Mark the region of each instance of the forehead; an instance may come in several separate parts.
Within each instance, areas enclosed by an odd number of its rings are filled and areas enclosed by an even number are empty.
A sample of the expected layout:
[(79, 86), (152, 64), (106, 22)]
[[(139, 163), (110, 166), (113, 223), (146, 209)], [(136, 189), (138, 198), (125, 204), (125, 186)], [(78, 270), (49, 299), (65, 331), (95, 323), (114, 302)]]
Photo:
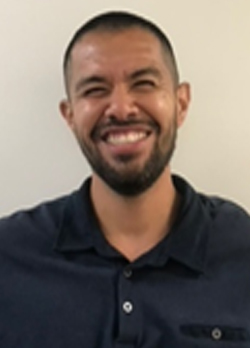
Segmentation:
[(160, 69), (167, 71), (166, 57), (160, 42), (153, 34), (144, 29), (134, 27), (127, 29), (120, 30), (117, 32), (113, 31), (106, 31), (102, 32), (98, 30), (84, 35), (76, 44), (73, 49), (71, 54), (70, 65), (71, 77), (73, 78), (80, 73), (87, 75), (100, 72), (115, 72), (117, 73), (122, 72), (125, 74), (131, 71), (142, 68), (144, 66), (154, 66)]

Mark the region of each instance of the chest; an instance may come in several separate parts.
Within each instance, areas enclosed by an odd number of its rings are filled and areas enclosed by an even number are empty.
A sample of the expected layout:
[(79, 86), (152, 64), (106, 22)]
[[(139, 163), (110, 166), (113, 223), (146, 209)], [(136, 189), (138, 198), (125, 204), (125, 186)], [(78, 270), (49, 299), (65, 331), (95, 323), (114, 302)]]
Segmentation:
[(175, 264), (158, 269), (147, 267), (136, 269), (127, 265), (123, 267), (96, 264), (89, 265), (61, 260), (52, 263), (48, 260), (41, 260), (28, 267), (20, 262), (18, 267), (7, 267), (0, 278), (0, 344), (6, 348), (19, 347), (32, 348), (45, 348), (53, 346), (60, 348), (73, 347), (135, 347), (150, 348), (170, 346), (174, 348), (215, 347), (245, 347), (249, 346), (250, 318), (250, 303), (249, 299), (250, 285), (249, 269), (219, 269), (206, 274), (195, 274), (181, 268)]

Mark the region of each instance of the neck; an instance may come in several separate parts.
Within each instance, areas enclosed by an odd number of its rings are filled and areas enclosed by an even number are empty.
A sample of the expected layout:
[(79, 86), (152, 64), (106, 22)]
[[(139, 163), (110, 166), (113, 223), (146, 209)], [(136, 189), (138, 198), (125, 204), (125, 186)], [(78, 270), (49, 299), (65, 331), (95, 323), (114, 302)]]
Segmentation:
[(91, 197), (95, 211), (104, 235), (108, 242), (129, 260), (133, 261), (153, 247), (168, 234), (175, 219), (179, 204), (179, 197), (173, 185), (169, 169), (168, 167), (154, 185), (142, 194), (135, 197), (126, 197), (118, 194), (112, 190), (97, 176), (93, 175), (91, 187)]

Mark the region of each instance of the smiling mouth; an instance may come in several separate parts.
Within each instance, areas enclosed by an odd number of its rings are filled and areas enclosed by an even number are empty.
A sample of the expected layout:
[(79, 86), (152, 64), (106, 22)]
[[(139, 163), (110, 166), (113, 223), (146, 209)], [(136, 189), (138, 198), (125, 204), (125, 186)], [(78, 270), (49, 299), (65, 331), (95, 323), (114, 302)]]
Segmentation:
[(146, 138), (149, 134), (149, 132), (141, 131), (129, 131), (131, 132), (119, 133), (121, 132), (115, 133), (110, 133), (105, 136), (104, 139), (105, 142), (111, 145), (120, 145), (131, 144), (136, 143)]

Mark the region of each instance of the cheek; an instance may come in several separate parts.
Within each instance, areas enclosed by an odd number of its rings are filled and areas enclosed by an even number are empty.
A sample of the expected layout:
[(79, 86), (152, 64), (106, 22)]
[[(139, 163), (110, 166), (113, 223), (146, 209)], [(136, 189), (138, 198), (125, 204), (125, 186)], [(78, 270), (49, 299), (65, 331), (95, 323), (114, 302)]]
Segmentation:
[(173, 114), (174, 108), (175, 110), (175, 104), (174, 99), (172, 95), (172, 94), (161, 92), (157, 99), (157, 104), (158, 108), (164, 112), (168, 115), (169, 113), (169, 115)]
[(172, 100), (165, 95), (161, 95), (156, 98), (148, 98), (145, 105), (146, 105), (147, 111), (148, 113), (158, 125), (162, 128), (168, 128), (170, 123), (172, 122), (175, 117), (176, 112), (175, 111), (175, 107)]
[(75, 127), (78, 134), (83, 134), (81, 135), (87, 136), (91, 133), (93, 129), (96, 125), (98, 121), (100, 113), (99, 107), (98, 107), (92, 103), (88, 103), (84, 102), (85, 103), (78, 103), (76, 107), (75, 105), (74, 112), (74, 127)]

